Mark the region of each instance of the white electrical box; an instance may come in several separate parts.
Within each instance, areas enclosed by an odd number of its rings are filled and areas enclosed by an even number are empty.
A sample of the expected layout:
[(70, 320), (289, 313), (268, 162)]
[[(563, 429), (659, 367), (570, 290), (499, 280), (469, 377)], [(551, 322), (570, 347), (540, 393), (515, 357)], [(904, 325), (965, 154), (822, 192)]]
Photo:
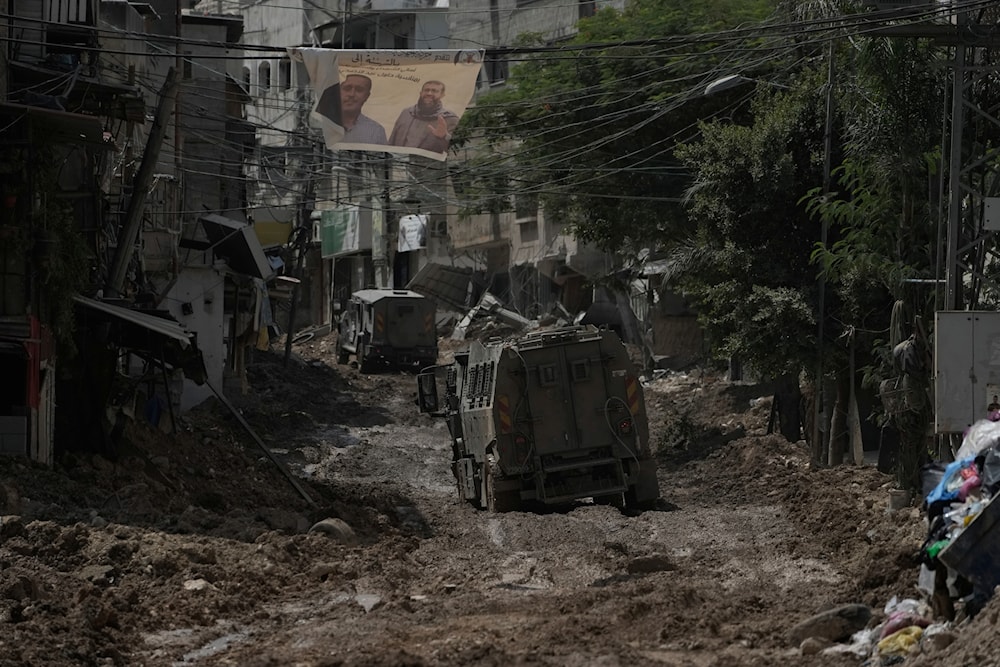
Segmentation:
[(983, 228), (986, 230), (995, 231), (1000, 230), (1000, 197), (983, 197)]
[(961, 433), (975, 422), (985, 418), (994, 404), (1000, 405), (1000, 312), (988, 311), (938, 311), (935, 318), (934, 383), (936, 433)]

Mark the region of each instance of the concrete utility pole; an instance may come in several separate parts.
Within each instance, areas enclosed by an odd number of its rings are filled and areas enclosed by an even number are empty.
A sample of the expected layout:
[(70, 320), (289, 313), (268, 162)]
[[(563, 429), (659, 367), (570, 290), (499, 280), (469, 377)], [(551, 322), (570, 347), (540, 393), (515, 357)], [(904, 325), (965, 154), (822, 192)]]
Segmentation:
[(145, 196), (151, 184), (168, 122), (178, 90), (175, 68), (171, 67), (167, 73), (165, 83), (161, 91), (156, 116), (150, 132), (139, 169), (132, 182), (132, 189), (105, 289), (105, 297), (120, 297), (126, 274), (134, 252), (134, 247), (142, 221), (142, 210), (145, 203)]

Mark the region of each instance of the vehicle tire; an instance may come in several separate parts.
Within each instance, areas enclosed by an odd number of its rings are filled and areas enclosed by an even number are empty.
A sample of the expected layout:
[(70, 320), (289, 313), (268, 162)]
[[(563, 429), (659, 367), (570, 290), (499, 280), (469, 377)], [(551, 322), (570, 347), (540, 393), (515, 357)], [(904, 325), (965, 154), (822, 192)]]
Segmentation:
[(468, 499), (465, 495), (465, 490), (462, 481), (461, 475), (459, 471), (458, 461), (457, 459), (452, 462), (451, 466), (455, 483), (455, 488), (458, 500), (462, 503), (470, 503), (476, 505), (478, 508), (478, 498)]
[(501, 513), (513, 511), (520, 509), (520, 498), (518, 492), (508, 491), (498, 491), (495, 487), (495, 482), (497, 475), (496, 465), (488, 461), (483, 467), (483, 474), (485, 478), (486, 496), (486, 502), (487, 510), (492, 513)]
[(624, 493), (624, 509), (640, 512), (654, 509), (656, 505), (656, 499), (638, 500), (634, 486)]
[(359, 372), (363, 374), (370, 374), (373, 370), (373, 362), (367, 357), (367, 349), (365, 345), (359, 343), (357, 357), (359, 368)]

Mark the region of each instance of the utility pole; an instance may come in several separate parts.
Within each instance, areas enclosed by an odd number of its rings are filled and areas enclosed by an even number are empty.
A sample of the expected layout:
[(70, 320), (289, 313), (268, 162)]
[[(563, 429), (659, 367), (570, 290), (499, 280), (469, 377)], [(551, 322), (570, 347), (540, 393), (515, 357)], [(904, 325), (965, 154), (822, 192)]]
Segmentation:
[(127, 207), (105, 289), (105, 296), (115, 298), (120, 296), (129, 264), (134, 253), (134, 247), (142, 221), (142, 212), (146, 197), (146, 193), (150, 187), (169, 119), (178, 90), (176, 79), (176, 69), (172, 67), (167, 72), (165, 83), (160, 93), (157, 111), (150, 132), (139, 169), (132, 181), (132, 191)]
[[(825, 338), (825, 303), (826, 281), (821, 270), (817, 282), (818, 293), (817, 298), (817, 360), (814, 395), (812, 441), (812, 467), (822, 467), (830, 461), (830, 446), (829, 429), (820, 427), (826, 422), (827, 411), (825, 407), (824, 384), (824, 356), (823, 349)], [(828, 79), (826, 89), (824, 135), (824, 158), (822, 192), (824, 197), (829, 196), (832, 165), (833, 90), (835, 73), (834, 60), (834, 42), (832, 38), (828, 43), (827, 55), (828, 65)], [(825, 247), (828, 240), (828, 224), (824, 216), (821, 223), (821, 244)]]
[[(285, 342), (284, 358), (283, 363), (287, 366), (291, 353), (292, 342), (295, 334), (295, 320), (297, 312), (298, 293), (302, 278), (302, 269), (312, 236), (312, 221), (310, 215), (311, 211), (314, 206), (314, 181), (307, 169), (303, 168), (302, 173), (306, 175), (306, 181), (297, 203), (297, 226), (293, 233), (292, 243), (291, 247), (296, 254), (296, 258), (290, 299), (289, 316)], [(310, 151), (309, 164), (316, 164), (315, 151)]]
[(298, 291), (301, 283), (302, 268), (310, 240), (309, 228), (301, 223), (293, 233), (294, 237), (292, 244), (293, 251), (297, 253), (291, 291), (289, 313), (285, 342), (283, 365), (287, 366), (291, 353), (292, 343), (295, 331), (295, 320), (297, 312)]

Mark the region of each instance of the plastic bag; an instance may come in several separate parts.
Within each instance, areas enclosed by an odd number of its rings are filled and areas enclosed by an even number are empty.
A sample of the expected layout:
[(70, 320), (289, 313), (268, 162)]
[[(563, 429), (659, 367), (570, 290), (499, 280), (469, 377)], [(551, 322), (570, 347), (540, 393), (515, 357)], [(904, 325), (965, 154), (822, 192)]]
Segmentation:
[(877, 645), (877, 650), (880, 655), (904, 655), (917, 648), (920, 639), (923, 633), (923, 628), (916, 626), (909, 626), (887, 636), (879, 641)]
[(921, 492), (923, 496), (929, 495), (940, 482), (944, 475), (946, 468), (946, 463), (939, 461), (933, 461), (923, 465), (920, 469), (919, 475), (921, 487)]
[(968, 479), (974, 475), (978, 476), (978, 470), (974, 457), (961, 458), (948, 464), (941, 479), (936, 486), (925, 498), (928, 505), (939, 501), (957, 499), (963, 485)]
[(982, 488), (991, 496), (1000, 490), (1000, 451), (995, 447), (987, 451), (983, 460), (981, 477), (982, 481)]
[(956, 461), (976, 456), (981, 452), (1000, 443), (1000, 422), (989, 419), (981, 419), (971, 425), (964, 435), (962, 444), (955, 456)]

